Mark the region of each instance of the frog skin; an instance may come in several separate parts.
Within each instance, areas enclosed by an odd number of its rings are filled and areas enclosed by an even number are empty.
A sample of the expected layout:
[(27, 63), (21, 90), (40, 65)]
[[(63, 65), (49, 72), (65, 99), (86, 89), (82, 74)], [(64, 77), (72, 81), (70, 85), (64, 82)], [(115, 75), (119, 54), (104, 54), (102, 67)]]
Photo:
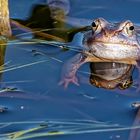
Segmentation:
[(124, 60), (133, 60), (137, 62), (140, 58), (140, 51), (139, 36), (136, 29), (135, 28), (134, 24), (130, 21), (129, 20), (117, 23), (111, 23), (102, 18), (99, 18), (92, 22), (91, 26), (91, 30), (87, 31), (84, 35), (82, 43), (83, 45), (84, 50), (80, 53), (79, 53), (72, 58), (66, 63), (64, 65), (62, 71), (61, 80), (59, 83), (60, 85), (64, 85), (64, 87), (67, 87), (70, 82), (74, 83), (79, 86), (78, 80), (76, 76), (76, 72), (79, 68), (79, 67), (85, 63), (94, 61), (92, 57), (94, 57), (102, 59), (110, 60), (114, 62), (116, 61), (120, 62)]
[(118, 88), (123, 90), (128, 88), (133, 84), (132, 73), (134, 69), (134, 65), (126, 64), (122, 63), (108, 62), (98, 62), (96, 63), (90, 63), (90, 69), (91, 73), (90, 78), (90, 83), (95, 86), (97, 87), (101, 87), (107, 89), (113, 89)]

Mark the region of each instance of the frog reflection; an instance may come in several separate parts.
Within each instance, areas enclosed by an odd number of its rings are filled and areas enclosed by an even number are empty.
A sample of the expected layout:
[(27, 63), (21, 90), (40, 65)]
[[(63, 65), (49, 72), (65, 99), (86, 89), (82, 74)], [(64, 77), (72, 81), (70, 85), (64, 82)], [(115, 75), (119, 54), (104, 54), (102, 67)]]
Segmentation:
[[(41, 4), (35, 5), (32, 7), (30, 16), (26, 19), (25, 20), (19, 19), (11, 19), (11, 23), (13, 26), (14, 29), (15, 27), (15, 26), (28, 32), (32, 32), (35, 38), (39, 38), (41, 39), (57, 41), (62, 42), (71, 42), (75, 34), (80, 31), (87, 30), (88, 27), (89, 29), (89, 26), (85, 27), (79, 27), (71, 26), (65, 22), (66, 15), (69, 13), (69, 9), (70, 5), (69, 6), (69, 1), (65, 0), (66, 1), (62, 0), (57, 1), (53, 0), (48, 0), (48, 4)], [(17, 35), (16, 31), (15, 34), (16, 35)], [(19, 34), (18, 36), (15, 37), (19, 37)]]
[(90, 66), (91, 75), (90, 76), (90, 83), (95, 86), (97, 87), (101, 87), (107, 89), (115, 89), (113, 88), (125, 89), (129, 88), (133, 83), (132, 75), (134, 68), (134, 66), (129, 64), (120, 63), (108, 62), (99, 62), (97, 63), (91, 63)]

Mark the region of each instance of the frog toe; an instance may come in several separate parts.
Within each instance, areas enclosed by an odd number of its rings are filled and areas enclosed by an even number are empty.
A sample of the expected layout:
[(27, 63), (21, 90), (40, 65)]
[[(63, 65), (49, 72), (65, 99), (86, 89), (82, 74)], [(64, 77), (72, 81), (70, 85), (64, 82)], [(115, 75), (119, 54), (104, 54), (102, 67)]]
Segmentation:
[(64, 86), (64, 88), (67, 88), (69, 84), (69, 83), (68, 79), (64, 79), (66, 80), (62, 80), (57, 84), (60, 86)]
[(73, 77), (71, 78), (65, 78), (61, 80), (58, 84), (59, 85), (65, 86), (63, 87), (66, 88), (67, 88), (70, 83), (74, 83), (75, 85), (79, 86), (78, 80), (77, 77)]
[(73, 78), (72, 83), (73, 83), (78, 86), (79, 86), (79, 83), (77, 78), (75, 78), (77, 77)]

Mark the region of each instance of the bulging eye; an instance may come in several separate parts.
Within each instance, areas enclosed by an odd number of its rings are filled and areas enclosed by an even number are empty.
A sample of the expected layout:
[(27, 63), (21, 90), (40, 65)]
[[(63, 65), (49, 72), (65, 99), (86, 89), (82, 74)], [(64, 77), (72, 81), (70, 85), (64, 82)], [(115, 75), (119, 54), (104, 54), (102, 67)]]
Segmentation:
[(94, 28), (96, 27), (96, 23), (93, 21), (91, 25), (92, 25), (93, 29)]
[(134, 25), (130, 22), (129, 22), (125, 25), (124, 29), (126, 33), (128, 36), (132, 36), (134, 33), (134, 29), (135, 31)]
[(98, 26), (99, 25), (95, 22), (97, 21), (93, 21), (91, 25), (93, 32), (95, 32)]
[(100, 19), (96, 19), (98, 20), (93, 21), (91, 25), (92, 27), (93, 32), (99, 33), (101, 30), (102, 29)]
[(134, 26), (130, 26), (129, 29), (129, 30), (133, 31), (134, 30)]

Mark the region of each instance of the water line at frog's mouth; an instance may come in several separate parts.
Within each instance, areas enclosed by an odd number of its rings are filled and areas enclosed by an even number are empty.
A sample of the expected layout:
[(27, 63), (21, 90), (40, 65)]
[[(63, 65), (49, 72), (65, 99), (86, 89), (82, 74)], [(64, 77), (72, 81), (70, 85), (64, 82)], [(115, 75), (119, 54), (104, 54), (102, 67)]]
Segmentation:
[(129, 48), (135, 47), (139, 48), (137, 44), (133, 44), (125, 43), (119, 42), (121, 43), (117, 42), (119, 43), (114, 42), (110, 42), (100, 41), (94, 41), (93, 45), (94, 44), (98, 44), (97, 43), (102, 45), (105, 46), (117, 45), (123, 47), (131, 47)]
[(139, 48), (140, 47), (128, 45), (117, 44), (103, 43), (99, 42), (95, 42), (90, 46), (87, 47), (90, 48), (93, 54), (100, 58), (106, 59), (119, 61), (124, 60), (132, 61), (135, 60), (133, 61), (139, 60), (140, 57)]

